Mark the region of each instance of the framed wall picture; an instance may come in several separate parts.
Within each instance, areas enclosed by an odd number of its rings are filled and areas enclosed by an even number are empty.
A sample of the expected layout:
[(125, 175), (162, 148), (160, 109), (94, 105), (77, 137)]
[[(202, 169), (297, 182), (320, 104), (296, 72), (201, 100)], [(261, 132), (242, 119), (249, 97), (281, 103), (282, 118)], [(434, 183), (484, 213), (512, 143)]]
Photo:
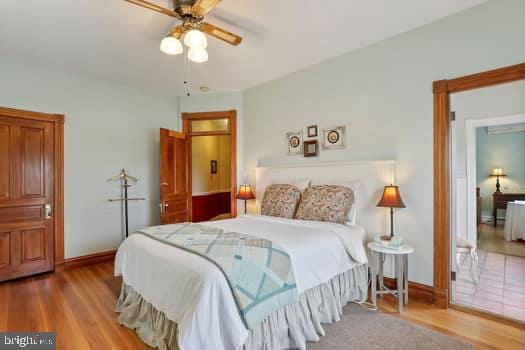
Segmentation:
[(210, 165), (211, 170), (211, 174), (217, 174), (217, 160), (211, 160), (211, 167)]
[(288, 132), (286, 135), (287, 141), (288, 155), (298, 155), (302, 154), (303, 150), (303, 140), (302, 131), (297, 131), (299, 132)]
[(322, 130), (323, 138), (323, 143), (322, 145), (323, 149), (341, 149), (346, 147), (346, 126), (336, 126), (338, 127), (328, 128)]
[(313, 157), (318, 156), (318, 141), (316, 140), (307, 140), (309, 141), (304, 141), (304, 157)]
[(312, 125), (307, 127), (307, 136), (310, 137), (317, 137), (318, 135), (318, 126), (316, 125)]

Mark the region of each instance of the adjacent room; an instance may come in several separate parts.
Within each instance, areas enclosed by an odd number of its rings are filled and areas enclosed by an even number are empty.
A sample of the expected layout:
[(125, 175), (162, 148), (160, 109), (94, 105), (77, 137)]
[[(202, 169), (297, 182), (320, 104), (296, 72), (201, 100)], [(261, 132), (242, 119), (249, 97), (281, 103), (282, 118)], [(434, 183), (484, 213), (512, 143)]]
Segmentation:
[[(523, 230), (518, 227), (522, 224), (519, 219), (525, 216), (519, 213), (521, 204), (525, 204), (525, 153), (518, 150), (525, 150), (525, 123), (501, 125), (476, 128), (476, 146), (477, 186), (480, 190), (480, 213), (477, 219), (479, 223), (478, 229), (479, 249), (495, 253), (520, 257), (525, 257), (525, 238), (521, 234)], [(525, 269), (522, 274), (525, 276)]]
[[(456, 236), (457, 264), (457, 286), (455, 298), (456, 302), (462, 305), (491, 312), (515, 319), (525, 320), (525, 313), (521, 307), (525, 296), (523, 286), (525, 279), (525, 242), (523, 237), (525, 218), (525, 176), (525, 152), (519, 151), (525, 149), (525, 123), (518, 123), (475, 127), (476, 201), (476, 234), (474, 243), (470, 243), (464, 237)], [(500, 117), (485, 119), (497, 123)], [(516, 118), (525, 120), (525, 114)]]
[(379, 349), (525, 349), (525, 1), (521, 0), (51, 0), (1, 0), (0, 11), (0, 349), (320, 350)]
[(524, 151), (525, 133), (523, 128), (525, 120), (523, 97), (525, 93), (525, 84), (522, 80), (456, 93), (451, 96), (451, 154), (452, 162), (451, 175), (454, 180), (451, 193), (451, 201), (455, 207), (451, 221), (453, 229), (451, 242), (454, 260), (452, 267), (452, 303), (474, 310), (478, 310), (509, 319), (524, 321), (525, 317), (522, 305), (525, 298), (525, 248), (523, 237), (525, 216), (522, 211), (525, 195), (524, 178), (525, 164)]

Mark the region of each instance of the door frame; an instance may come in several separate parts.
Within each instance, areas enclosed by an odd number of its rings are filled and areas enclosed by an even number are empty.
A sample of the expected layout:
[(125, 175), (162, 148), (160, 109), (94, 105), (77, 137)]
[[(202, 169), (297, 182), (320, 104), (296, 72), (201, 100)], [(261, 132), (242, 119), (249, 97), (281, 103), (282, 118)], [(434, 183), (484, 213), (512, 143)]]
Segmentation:
[(53, 123), (54, 131), (54, 198), (53, 208), (54, 216), (54, 262), (55, 266), (64, 264), (64, 130), (65, 116), (62, 114), (51, 114), (11, 108), (0, 107), (0, 115), (13, 118), (41, 121)]
[(525, 79), (525, 63), (515, 65), (451, 79), (438, 80), (433, 82), (433, 122), (434, 130), (433, 134), (434, 148), (433, 152), (434, 164), (434, 276), (434, 303), (443, 308), (450, 307), (451, 295), (450, 280), (451, 276), (450, 245), (451, 234), (450, 217), (451, 213), (450, 194), (450, 183), (451, 179), (450, 172), (449, 145), (450, 130), (449, 126), (450, 114), (450, 94), (512, 82)]
[[(187, 146), (188, 168), (188, 183), (190, 195), (192, 198), (192, 136), (211, 136), (230, 135), (230, 191), (230, 209), (232, 217), (237, 217), (237, 200), (236, 196), (237, 192), (237, 138), (237, 110), (229, 110), (225, 111), (198, 112), (190, 113), (182, 113), (182, 132), (188, 136)], [(224, 131), (217, 131), (191, 132), (191, 121), (196, 120), (213, 120), (215, 119), (228, 119), (228, 130)], [(189, 200), (189, 212), (190, 222), (192, 219), (192, 200)]]

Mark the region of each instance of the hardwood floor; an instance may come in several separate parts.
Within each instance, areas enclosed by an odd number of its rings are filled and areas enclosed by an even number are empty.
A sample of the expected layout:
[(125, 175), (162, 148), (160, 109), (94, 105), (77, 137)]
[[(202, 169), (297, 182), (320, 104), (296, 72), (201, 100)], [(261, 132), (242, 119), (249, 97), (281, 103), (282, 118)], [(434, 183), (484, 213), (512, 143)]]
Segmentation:
[(409, 300), (409, 303), (402, 314), (397, 314), (397, 300), (388, 295), (384, 299), (378, 298), (378, 306), (381, 311), (400, 318), (439, 332), (468, 341), (474, 345), (476, 349), (525, 349), (525, 329), (516, 327), (461, 311), (452, 309), (439, 309), (431, 305), (415, 301)]
[(479, 237), (478, 242), (478, 249), (490, 252), (508, 255), (525, 257), (525, 240), (506, 241), (504, 238), (504, 224), (500, 222), (495, 228), (491, 223), (480, 224), (478, 228), (478, 233)]
[[(121, 326), (117, 323), (114, 308), (120, 287), (120, 280), (113, 277), (113, 263), (108, 262), (99, 264), (75, 268), (0, 284), (0, 331), (57, 331), (57, 349), (148, 349), (133, 331)], [(378, 300), (380, 310), (401, 318), (449, 335), (462, 338), (474, 344), (480, 349), (498, 348), (503, 349), (525, 349), (525, 334), (524, 330), (455, 310), (442, 310), (420, 302), (411, 301), (402, 315), (396, 314), (397, 306), (394, 300), (388, 297)]]
[(113, 262), (99, 264), (65, 270), (0, 284), (0, 331), (50, 331), (57, 332), (57, 349), (150, 349), (138, 337), (134, 332), (118, 324), (114, 310), (120, 287), (120, 280), (113, 277)]

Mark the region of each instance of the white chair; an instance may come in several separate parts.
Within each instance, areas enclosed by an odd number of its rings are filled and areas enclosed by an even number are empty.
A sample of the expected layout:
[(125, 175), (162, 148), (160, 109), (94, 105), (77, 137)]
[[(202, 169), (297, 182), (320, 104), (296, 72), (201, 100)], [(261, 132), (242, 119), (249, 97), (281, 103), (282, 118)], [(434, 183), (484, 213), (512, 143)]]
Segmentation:
[(463, 238), (457, 235), (456, 240), (456, 254), (457, 272), (459, 273), (461, 266), (461, 254), (470, 254), (470, 274), (471, 278), (476, 285), (478, 282), (477, 270), (478, 262), (478, 257), (476, 249), (470, 242)]

